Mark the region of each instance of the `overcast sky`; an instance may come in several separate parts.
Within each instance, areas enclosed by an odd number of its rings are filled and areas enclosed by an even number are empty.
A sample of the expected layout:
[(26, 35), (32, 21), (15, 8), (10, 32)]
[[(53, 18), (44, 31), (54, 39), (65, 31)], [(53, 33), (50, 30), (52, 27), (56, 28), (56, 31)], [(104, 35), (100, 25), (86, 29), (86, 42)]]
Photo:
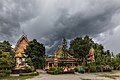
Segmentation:
[(104, 45), (105, 49), (108, 49), (115, 53), (119, 53), (120, 51), (120, 0), (0, 0), (0, 41), (6, 40), (10, 41), (14, 46), (16, 42), (22, 34), (23, 30), (27, 35), (30, 40), (34, 38), (35, 38), (39, 41), (45, 44), (46, 46), (47, 51), (51, 54), (51, 50), (54, 51), (58, 44), (60, 44), (62, 36), (66, 37), (69, 41), (77, 36), (81, 36), (88, 35), (94, 39), (94, 41), (95, 41)]

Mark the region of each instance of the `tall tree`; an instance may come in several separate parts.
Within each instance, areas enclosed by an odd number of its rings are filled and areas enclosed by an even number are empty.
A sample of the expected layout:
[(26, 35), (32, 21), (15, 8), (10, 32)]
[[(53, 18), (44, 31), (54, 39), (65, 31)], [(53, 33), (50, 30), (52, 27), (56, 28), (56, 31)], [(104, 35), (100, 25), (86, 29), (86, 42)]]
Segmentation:
[(91, 38), (88, 37), (90, 36), (85, 36), (84, 38), (80, 37), (75, 38), (75, 39), (70, 42), (70, 50), (72, 51), (72, 55), (75, 57), (80, 59), (81, 57), (83, 59), (89, 52), (90, 48), (93, 46), (94, 42)]
[(5, 52), (0, 49), (0, 69), (5, 70), (11, 69), (15, 64), (13, 63), (15, 63), (12, 56), (11, 56), (10, 52)]
[(120, 53), (119, 53), (115, 56), (118, 58), (120, 58)]
[(25, 50), (25, 54), (28, 55), (28, 59), (30, 57), (33, 63), (33, 66), (36, 68), (43, 68), (45, 63), (45, 46), (41, 43), (40, 43), (35, 39), (34, 39), (28, 43), (28, 45)]
[[(12, 51), (12, 47), (11, 46), (13, 46), (9, 43), (9, 41), (3, 41), (3, 42), (0, 42), (0, 51), (2, 55), (6, 55), (6, 57), (5, 58), (3, 56), (1, 56), (1, 59), (6, 59), (4, 61), (7, 61), (7, 63), (10, 62), (11, 65), (7, 65), (7, 64), (5, 64), (7, 68), (8, 66), (12, 66), (12, 67), (15, 66), (15, 58), (14, 58), (14, 52)], [(8, 61), (7, 60), (8, 60)]]
[(2, 41), (4, 42), (0, 42), (0, 49), (5, 52), (11, 52), (12, 51), (11, 44), (10, 45), (9, 41)]
[(63, 37), (62, 46), (63, 44), (63, 51), (65, 52), (67, 49), (67, 39), (66, 41), (65, 37)]

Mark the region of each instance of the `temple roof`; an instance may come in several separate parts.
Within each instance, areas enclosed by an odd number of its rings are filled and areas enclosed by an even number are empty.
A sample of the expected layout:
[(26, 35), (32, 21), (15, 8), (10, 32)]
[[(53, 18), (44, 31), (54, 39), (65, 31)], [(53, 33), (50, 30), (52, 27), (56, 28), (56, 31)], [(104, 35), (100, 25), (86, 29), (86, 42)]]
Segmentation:
[(77, 59), (70, 55), (69, 52), (66, 51), (65, 53), (63, 50), (63, 46), (58, 46), (58, 48), (55, 53), (50, 57), (52, 58), (46, 58), (46, 61), (52, 62), (56, 59), (55, 58), (59, 61), (63, 61), (72, 62), (77, 61)]
[(24, 40), (28, 43), (29, 42), (26, 34), (24, 33), (17, 42), (15, 47), (14, 50), (15, 51), (16, 51), (21, 41)]
[(59, 46), (57, 50), (56, 51), (53, 56), (57, 58), (73, 58), (73, 56), (72, 56), (66, 51), (65, 53), (63, 50), (63, 46)]

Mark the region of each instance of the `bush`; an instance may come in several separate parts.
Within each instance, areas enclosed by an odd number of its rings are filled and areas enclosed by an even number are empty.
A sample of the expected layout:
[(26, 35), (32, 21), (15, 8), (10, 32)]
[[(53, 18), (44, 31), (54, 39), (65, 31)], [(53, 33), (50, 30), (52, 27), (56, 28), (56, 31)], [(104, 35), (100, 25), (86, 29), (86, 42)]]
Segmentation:
[(63, 74), (62, 73), (63, 70), (60, 68), (57, 69), (53, 68), (55, 69), (52, 68), (46, 71), (48, 72), (46, 73), (55, 75), (59, 74)]
[(3, 77), (10, 76), (11, 70), (0, 70), (0, 77)]
[(40, 74), (37, 72), (32, 72), (30, 73), (20, 73), (19, 76), (36, 76)]
[(93, 65), (89, 67), (91, 73), (92, 72), (97, 72), (96, 67), (97, 66)]
[(63, 71), (63, 74), (74, 74), (76, 72), (72, 69), (68, 71)]
[(11, 70), (0, 70), (0, 73), (4, 73), (9, 74), (11, 73)]
[(98, 72), (102, 72), (101, 69), (103, 67), (97, 66), (96, 67), (96, 71)]
[(78, 68), (74, 68), (74, 71), (77, 72), (78, 72)]
[(58, 69), (52, 68), (50, 68), (50, 69), (46, 71), (48, 72), (46, 73), (55, 75), (60, 74), (74, 74), (74, 70), (72, 69), (68, 71), (63, 71), (63, 69), (61, 68), (56, 68)]
[(8, 75), (5, 73), (0, 73), (0, 77), (6, 77)]

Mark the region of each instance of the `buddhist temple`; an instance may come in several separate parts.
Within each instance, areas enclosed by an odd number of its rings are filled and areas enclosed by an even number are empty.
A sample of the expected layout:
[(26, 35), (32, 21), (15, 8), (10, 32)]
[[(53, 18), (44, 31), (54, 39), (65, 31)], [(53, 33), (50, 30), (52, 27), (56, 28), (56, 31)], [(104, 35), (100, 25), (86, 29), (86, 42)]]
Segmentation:
[(73, 67), (77, 65), (78, 60), (69, 54), (69, 52), (64, 52), (62, 48), (63, 48), (63, 46), (59, 46), (55, 53), (49, 58), (46, 58), (46, 64), (45, 69), (48, 69), (53, 66), (52, 65), (56, 66), (54, 67), (62, 67), (68, 65), (71, 67)]
[(14, 49), (16, 62), (16, 68), (20, 68), (24, 66), (26, 64), (25, 61), (24, 49), (26, 49), (26, 47), (28, 44), (28, 42), (27, 35), (23, 34), (20, 38), (16, 44), (15, 48)]

